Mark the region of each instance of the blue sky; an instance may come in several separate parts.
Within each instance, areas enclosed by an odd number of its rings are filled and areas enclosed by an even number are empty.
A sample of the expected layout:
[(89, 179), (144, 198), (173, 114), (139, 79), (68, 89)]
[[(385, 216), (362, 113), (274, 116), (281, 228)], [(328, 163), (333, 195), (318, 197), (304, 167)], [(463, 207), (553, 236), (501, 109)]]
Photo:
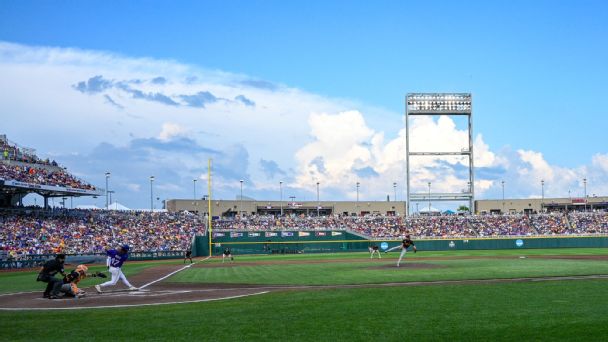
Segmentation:
[[(474, 129), (491, 156), (480, 162), (479, 179), (489, 181), (478, 186), (480, 198), (494, 198), (500, 192), (498, 183), (505, 178), (513, 197), (538, 197), (538, 177), (553, 177), (548, 194), (561, 197), (580, 188), (580, 178), (589, 178), (595, 192), (607, 194), (605, 160), (607, 152), (605, 137), (608, 110), (603, 106), (608, 80), (608, 5), (603, 1), (417, 2), (233, 2), (109, 1), (63, 2), (5, 1), (0, 3), (0, 40), (5, 44), (0, 54), (0, 63), (11, 76), (0, 80), (1, 89), (13, 89), (3, 100), (3, 121), (19, 125), (14, 114), (45, 115), (59, 120), (80, 107), (96, 113), (94, 121), (114, 134), (73, 134), (78, 144), (70, 145), (42, 129), (26, 133), (9, 125), (6, 132), (10, 139), (61, 159), (75, 172), (97, 184), (103, 184), (96, 172), (115, 167), (111, 158), (97, 159), (104, 166), (93, 167), (91, 157), (110, 145), (128, 155), (157, 139), (156, 145), (145, 147), (152, 157), (142, 161), (138, 173), (163, 173), (152, 165), (159, 144), (174, 144), (176, 139), (187, 139), (189, 144), (177, 144), (176, 150), (186, 155), (193, 149), (224, 164), (226, 186), (217, 185), (221, 197), (232, 198), (235, 193), (232, 182), (240, 177), (250, 180), (252, 198), (273, 198), (278, 178), (283, 178), (301, 198), (314, 196), (305, 184), (315, 178), (328, 185), (324, 195), (337, 200), (353, 197), (351, 186), (363, 174), (369, 199), (382, 199), (390, 190), (378, 188), (400, 178), (399, 160), (368, 155), (387, 149), (401, 136), (404, 93), (434, 91), (472, 92), (474, 96)], [(201, 112), (221, 111), (224, 119), (243, 123), (250, 117), (249, 128), (236, 126), (234, 134), (205, 135), (205, 126), (226, 129), (220, 123), (207, 125), (179, 116), (194, 100)], [(165, 197), (182, 197), (187, 194), (185, 180), (203, 170), (185, 162), (181, 174), (167, 170), (167, 183)], [(143, 207), (142, 181), (113, 172), (122, 182), (126, 206)], [(356, 135), (336, 135), (345, 139), (337, 142), (321, 127), (325, 121), (343, 126), (342, 120), (359, 122)], [(269, 133), (252, 134), (259, 126), (274, 126), (290, 141), (284, 145), (266, 142)], [(100, 76), (109, 86), (99, 91), (77, 91), (78, 84)], [(300, 121), (298, 130), (276, 118), (283, 114)], [(26, 93), (48, 103), (40, 108), (27, 103)], [(436, 122), (426, 126), (433, 134), (448, 135)], [(66, 89), (54, 94), (69, 103), (53, 103), (51, 88)], [(329, 146), (360, 146), (354, 149), (327, 151)], [(353, 164), (346, 170), (330, 169), (333, 164)], [(436, 182), (458, 187), (448, 177)], [(169, 80), (165, 85), (152, 82), (157, 76)], [(35, 80), (51, 87), (26, 86)], [(420, 171), (421, 185), (431, 175)], [(126, 82), (138, 77), (146, 86)], [(141, 117), (144, 123), (118, 118)], [(336, 156), (350, 154), (355, 157), (346, 161)], [(175, 111), (162, 118), (163, 107)], [(429, 163), (427, 171), (441, 166)], [(267, 84), (266, 92), (255, 92)], [(76, 128), (80, 121), (70, 117)], [(185, 80), (198, 75), (196, 82)]]

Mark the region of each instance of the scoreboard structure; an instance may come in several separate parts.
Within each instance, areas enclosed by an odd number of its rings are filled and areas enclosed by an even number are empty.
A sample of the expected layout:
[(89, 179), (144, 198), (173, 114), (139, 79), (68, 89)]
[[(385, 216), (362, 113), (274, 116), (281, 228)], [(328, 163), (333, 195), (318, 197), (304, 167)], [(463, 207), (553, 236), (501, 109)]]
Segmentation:
[[(412, 202), (428, 202), (430, 212), (431, 202), (436, 201), (469, 201), (469, 210), (473, 210), (474, 198), (474, 165), (473, 142), (472, 107), (472, 97), (470, 93), (408, 93), (406, 96), (406, 167), (407, 197), (408, 215), (410, 215), (411, 210), (410, 206)], [(420, 115), (433, 116), (443, 115), (454, 116), (466, 116), (468, 120), (468, 146), (463, 146), (451, 151), (441, 151), (437, 152), (425, 151), (410, 151), (410, 133), (409, 129), (410, 121), (410, 116), (422, 116)], [(428, 191), (415, 193), (411, 191), (411, 177), (410, 158), (423, 158), (429, 156), (465, 156), (468, 160), (468, 180), (465, 189), (457, 193), (445, 193), (431, 192), (431, 182), (428, 183)]]

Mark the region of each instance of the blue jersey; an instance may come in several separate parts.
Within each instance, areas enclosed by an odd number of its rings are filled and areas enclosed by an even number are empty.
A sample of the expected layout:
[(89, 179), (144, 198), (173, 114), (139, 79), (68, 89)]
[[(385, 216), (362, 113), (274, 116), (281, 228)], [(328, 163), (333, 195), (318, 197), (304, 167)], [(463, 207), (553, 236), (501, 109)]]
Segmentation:
[(110, 261), (109, 266), (113, 267), (120, 268), (124, 262), (125, 261), (126, 261), (128, 257), (128, 253), (123, 254), (119, 254), (115, 249), (111, 249), (106, 251), (107, 254), (110, 259)]

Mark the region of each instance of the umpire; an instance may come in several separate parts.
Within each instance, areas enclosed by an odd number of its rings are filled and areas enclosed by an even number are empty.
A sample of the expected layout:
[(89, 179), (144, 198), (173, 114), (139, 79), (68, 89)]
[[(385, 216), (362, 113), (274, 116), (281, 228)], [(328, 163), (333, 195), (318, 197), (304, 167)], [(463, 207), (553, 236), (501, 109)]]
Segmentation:
[(63, 276), (65, 276), (64, 270), (65, 254), (57, 254), (54, 260), (50, 260), (45, 263), (42, 269), (38, 275), (37, 281), (47, 282), (47, 285), (42, 298), (57, 299), (62, 297), (59, 296), (59, 292), (63, 283), (62, 279), (54, 277), (58, 272)]

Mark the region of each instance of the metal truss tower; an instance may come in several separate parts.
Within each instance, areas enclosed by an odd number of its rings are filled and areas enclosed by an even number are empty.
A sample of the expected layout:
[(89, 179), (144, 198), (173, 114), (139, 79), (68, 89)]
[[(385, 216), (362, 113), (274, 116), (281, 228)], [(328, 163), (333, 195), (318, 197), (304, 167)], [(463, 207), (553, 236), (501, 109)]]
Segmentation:
[[(410, 215), (412, 202), (429, 202), (429, 207), (432, 201), (469, 201), (469, 210), (473, 211), (474, 191), (474, 169), (472, 111), (472, 97), (470, 93), (409, 93), (406, 97), (406, 157), (407, 197), (408, 215)], [(469, 173), (468, 176), (467, 188), (461, 192), (457, 193), (432, 193), (430, 183), (428, 192), (418, 193), (411, 193), (410, 161), (410, 157), (424, 157), (427, 156), (467, 156)], [(458, 116), (467, 116), (468, 120), (468, 147), (461, 147), (460, 151), (451, 151), (439, 152), (421, 151), (411, 152), (409, 140), (410, 136), (409, 126), (410, 116), (418, 116), (420, 115), (435, 116), (439, 115)]]

